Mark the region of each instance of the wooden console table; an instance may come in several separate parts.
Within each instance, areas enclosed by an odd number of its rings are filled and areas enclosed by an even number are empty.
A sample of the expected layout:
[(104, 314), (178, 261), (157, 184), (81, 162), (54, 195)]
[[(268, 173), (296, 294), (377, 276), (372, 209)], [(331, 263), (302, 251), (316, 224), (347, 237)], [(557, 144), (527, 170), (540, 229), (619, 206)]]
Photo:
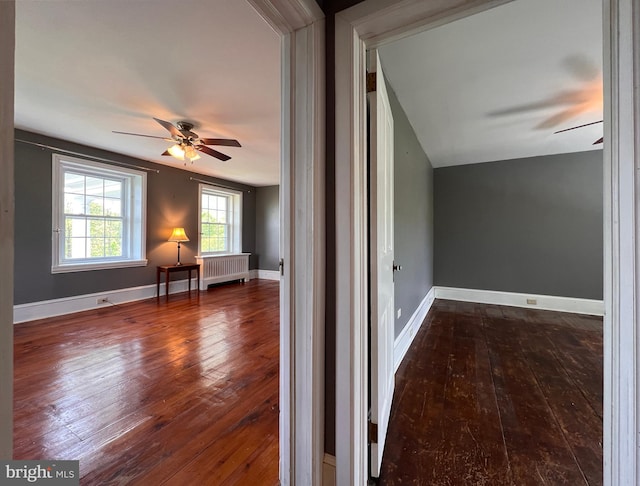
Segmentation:
[(163, 272), (165, 276), (166, 299), (168, 300), (169, 296), (169, 288), (170, 274), (174, 272), (184, 271), (188, 271), (189, 275), (188, 282), (189, 293), (191, 290), (191, 280), (192, 270), (196, 270), (197, 290), (200, 291), (200, 265), (196, 263), (186, 263), (179, 265), (163, 265), (157, 266), (157, 297), (159, 300), (160, 294), (160, 276)]

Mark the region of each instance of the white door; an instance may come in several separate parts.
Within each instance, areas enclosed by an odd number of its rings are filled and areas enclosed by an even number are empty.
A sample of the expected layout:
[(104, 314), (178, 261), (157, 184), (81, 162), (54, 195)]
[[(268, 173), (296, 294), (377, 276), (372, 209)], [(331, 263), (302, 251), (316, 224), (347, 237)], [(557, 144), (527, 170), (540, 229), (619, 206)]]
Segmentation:
[(370, 389), (372, 433), (370, 437), (371, 447), (371, 475), (379, 478), (394, 389), (394, 362), (393, 358), (394, 332), (394, 289), (393, 276), (394, 256), (393, 213), (393, 169), (394, 165), (393, 120), (386, 88), (377, 50), (370, 50), (368, 72), (375, 73), (375, 90), (367, 93), (370, 115), (370, 223), (371, 311), (371, 382)]

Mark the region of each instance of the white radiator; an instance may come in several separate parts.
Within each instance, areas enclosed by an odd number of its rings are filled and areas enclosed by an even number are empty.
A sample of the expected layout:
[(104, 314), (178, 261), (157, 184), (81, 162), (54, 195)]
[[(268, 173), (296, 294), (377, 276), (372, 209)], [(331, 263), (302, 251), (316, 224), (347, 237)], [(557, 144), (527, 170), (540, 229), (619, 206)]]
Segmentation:
[(214, 255), (200, 256), (196, 257), (196, 261), (200, 264), (200, 288), (205, 290), (208, 285), (218, 283), (236, 280), (241, 280), (248, 281), (250, 277), (249, 270), (249, 258), (250, 254), (244, 252), (243, 254), (225, 255)]

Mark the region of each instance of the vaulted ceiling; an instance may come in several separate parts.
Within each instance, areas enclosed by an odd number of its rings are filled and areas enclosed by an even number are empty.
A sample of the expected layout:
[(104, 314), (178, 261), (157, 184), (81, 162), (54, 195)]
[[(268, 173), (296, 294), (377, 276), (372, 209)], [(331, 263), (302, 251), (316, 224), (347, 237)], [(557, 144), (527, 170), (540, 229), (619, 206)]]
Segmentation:
[(174, 122), (184, 120), (196, 123), (193, 131), (202, 137), (238, 139), (243, 146), (217, 148), (233, 158), (226, 162), (204, 155), (187, 168), (194, 171), (259, 186), (277, 184), (279, 180), (280, 152), (280, 39), (245, 0), (183, 0), (176, 2), (163, 0), (53, 1), (18, 0), (16, 10), (16, 68), (15, 127), (164, 164), (183, 167), (183, 161), (160, 155), (170, 144), (162, 140), (114, 134), (113, 130), (160, 136), (169, 135), (152, 117)]
[(382, 47), (380, 53), (384, 71), (411, 123), (425, 152), (436, 167), (599, 149), (603, 145), (591, 145), (603, 135), (601, 123), (558, 134), (553, 132), (569, 127), (602, 120), (602, 0), (517, 0), (510, 3)]

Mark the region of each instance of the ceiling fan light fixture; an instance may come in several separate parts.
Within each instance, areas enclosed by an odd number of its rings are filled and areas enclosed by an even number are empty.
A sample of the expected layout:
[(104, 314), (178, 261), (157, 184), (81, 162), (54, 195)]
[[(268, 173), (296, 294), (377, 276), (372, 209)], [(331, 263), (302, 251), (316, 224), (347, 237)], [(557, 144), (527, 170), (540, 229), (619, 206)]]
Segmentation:
[(192, 162), (201, 158), (198, 152), (201, 152), (224, 162), (232, 158), (225, 154), (208, 147), (208, 145), (219, 145), (233, 147), (241, 147), (240, 143), (234, 139), (206, 138), (201, 138), (195, 133), (191, 131), (195, 124), (189, 122), (181, 121), (177, 123), (178, 129), (172, 123), (156, 118), (153, 119), (172, 134), (170, 138), (157, 136), (126, 132), (113, 131), (115, 133), (159, 139), (175, 143), (161, 154), (163, 156), (172, 156), (177, 159), (183, 161), (187, 159)]
[(200, 158), (195, 149), (192, 145), (187, 145), (184, 150), (184, 155), (193, 162), (193, 161), (198, 159)]
[(168, 148), (168, 150), (169, 154), (176, 158), (180, 160), (184, 160), (185, 152), (181, 145), (177, 144), (176, 144)]

